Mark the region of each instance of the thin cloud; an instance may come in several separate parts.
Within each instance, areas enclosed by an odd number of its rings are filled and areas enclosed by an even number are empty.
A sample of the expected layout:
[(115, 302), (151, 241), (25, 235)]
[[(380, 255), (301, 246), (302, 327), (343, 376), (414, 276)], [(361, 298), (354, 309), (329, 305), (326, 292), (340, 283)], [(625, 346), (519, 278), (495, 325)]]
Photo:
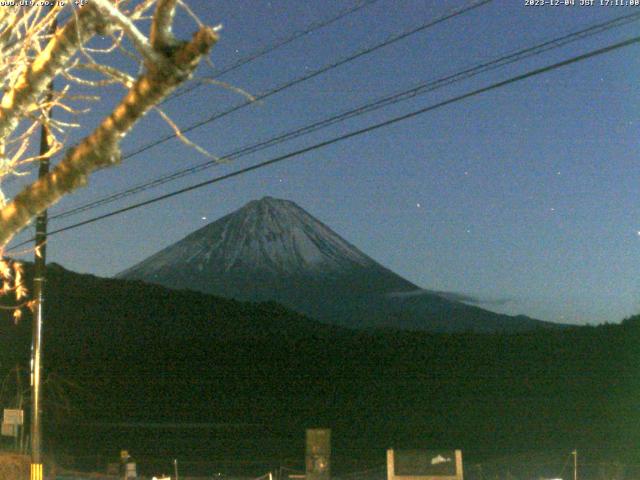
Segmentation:
[(459, 302), (477, 305), (498, 306), (503, 306), (513, 302), (514, 298), (505, 297), (499, 298), (483, 297), (467, 294), (455, 292), (435, 291), (424, 289), (415, 289), (417, 290), (398, 292), (392, 292), (388, 294), (389, 297), (398, 298), (409, 298), (430, 295), (436, 295), (451, 301)]

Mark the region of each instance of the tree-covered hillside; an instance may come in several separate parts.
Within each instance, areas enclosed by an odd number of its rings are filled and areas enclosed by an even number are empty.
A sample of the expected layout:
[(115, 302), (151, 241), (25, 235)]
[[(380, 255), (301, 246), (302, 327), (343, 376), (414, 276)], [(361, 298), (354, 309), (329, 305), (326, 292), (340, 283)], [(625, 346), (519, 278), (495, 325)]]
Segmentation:
[[(126, 446), (142, 458), (172, 455), (278, 463), (302, 455), (304, 427), (329, 425), (334, 431), (334, 452), (336, 469), (383, 463), (386, 447), (463, 447), (467, 458), (480, 460), (529, 451), (561, 451), (578, 447), (590, 455), (637, 462), (638, 453), (627, 446), (640, 442), (640, 412), (636, 406), (640, 391), (640, 316), (616, 325), (550, 330), (511, 335), (431, 334), (388, 330), (358, 332), (326, 326), (288, 311), (275, 304), (247, 304), (185, 291), (178, 292), (146, 284), (74, 274), (54, 265), (49, 270), (44, 366), (47, 373), (75, 385), (66, 389), (74, 409), (69, 414), (48, 417), (49, 448), (61, 453), (110, 455)], [(5, 372), (17, 363), (28, 364), (30, 318), (25, 318), (16, 326), (10, 318), (1, 319), (0, 367)], [(158, 423), (201, 424), (201, 430), (162, 431)]]

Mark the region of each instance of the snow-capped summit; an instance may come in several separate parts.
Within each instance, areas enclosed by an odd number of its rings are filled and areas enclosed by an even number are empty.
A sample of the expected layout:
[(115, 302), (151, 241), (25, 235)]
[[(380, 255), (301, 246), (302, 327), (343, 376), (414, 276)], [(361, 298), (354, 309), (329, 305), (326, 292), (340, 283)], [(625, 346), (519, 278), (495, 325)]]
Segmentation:
[(260, 301), (274, 300), (319, 320), (352, 327), (386, 326), (441, 331), (475, 330), (488, 331), (531, 328), (533, 320), (496, 314), (446, 297), (440, 293), (422, 289), (379, 264), (293, 202), (270, 197), (250, 202), (241, 208), (202, 228), (118, 275), (120, 278), (141, 280), (174, 288), (195, 290), (243, 300)]
[[(384, 268), (293, 202), (268, 196), (258, 200), (251, 201), (241, 208), (202, 228), (118, 275), (122, 278), (147, 280), (173, 287), (185, 287), (212, 293), (211, 283), (224, 279), (249, 283), (257, 278), (286, 279), (304, 277), (308, 280), (346, 276), (352, 277), (356, 271), (362, 275), (373, 273), (391, 277), (391, 289), (412, 290), (417, 287)], [(256, 286), (244, 285), (242, 290), (246, 293), (246, 287), (255, 292)], [(244, 293), (238, 292), (235, 296), (246, 297)], [(217, 287), (213, 293), (220, 293)]]
[(285, 274), (293, 274), (307, 271), (334, 271), (354, 265), (365, 266), (375, 264), (372, 260), (340, 237), (325, 225), (318, 221), (293, 202), (268, 197), (250, 202), (237, 211), (193, 233), (180, 242), (144, 262), (144, 268), (147, 272), (157, 269), (167, 262), (174, 264), (188, 265), (199, 270), (211, 270), (227, 272), (237, 269), (244, 269)]

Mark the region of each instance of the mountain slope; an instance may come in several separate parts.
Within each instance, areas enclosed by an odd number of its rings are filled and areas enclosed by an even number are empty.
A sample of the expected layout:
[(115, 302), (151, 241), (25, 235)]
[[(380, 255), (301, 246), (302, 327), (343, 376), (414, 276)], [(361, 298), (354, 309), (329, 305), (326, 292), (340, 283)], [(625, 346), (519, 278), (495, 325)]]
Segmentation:
[(243, 300), (260, 301), (273, 300), (319, 320), (340, 325), (359, 328), (386, 327), (446, 332), (465, 331), (491, 332), (496, 331), (520, 331), (550, 324), (523, 317), (502, 315), (446, 298), (443, 294), (421, 289), (373, 260), (291, 201), (267, 197), (249, 203), (240, 209), (202, 228), (118, 275), (119, 278), (136, 279), (180, 289), (189, 289)]
[[(304, 428), (319, 425), (333, 428), (335, 470), (351, 471), (383, 461), (386, 445), (413, 448), (435, 445), (461, 446), (469, 459), (539, 449), (557, 453), (578, 448), (587, 459), (589, 447), (603, 455), (603, 461), (611, 462), (613, 449), (627, 456), (629, 463), (637, 463), (637, 452), (628, 445), (639, 444), (637, 403), (640, 323), (637, 318), (619, 324), (504, 335), (444, 335), (388, 330), (365, 332), (332, 327), (301, 317), (275, 304), (249, 304), (132, 281), (106, 279), (71, 272), (49, 264), (45, 305), (44, 370), (48, 379), (44, 396), (45, 439), (52, 452), (71, 452), (79, 458), (112, 457), (124, 445), (136, 454), (143, 472), (151, 474), (165, 469), (167, 458), (180, 458), (186, 475), (210, 475), (216, 462), (234, 459), (245, 470), (237, 474), (256, 476), (286, 458), (304, 459)], [(0, 312), (0, 378), (13, 379), (12, 367), (21, 364), (27, 385), (31, 319), (29, 312), (17, 325), (6, 310)], [(74, 410), (54, 411), (57, 388), (64, 384)], [(32, 289), (32, 267), (26, 264), (26, 284)], [(149, 468), (154, 457), (158, 468)]]

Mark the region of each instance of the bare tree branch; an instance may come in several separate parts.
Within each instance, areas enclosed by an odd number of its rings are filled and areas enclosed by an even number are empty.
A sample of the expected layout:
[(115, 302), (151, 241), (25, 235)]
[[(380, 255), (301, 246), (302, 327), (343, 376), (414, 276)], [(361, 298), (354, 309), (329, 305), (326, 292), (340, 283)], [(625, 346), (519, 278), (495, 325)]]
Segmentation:
[(175, 46), (176, 41), (172, 32), (173, 18), (174, 18), (177, 0), (158, 0), (151, 28), (150, 38), (154, 49), (161, 51)]
[(88, 5), (79, 9), (78, 14), (56, 33), (45, 48), (28, 67), (4, 96), (0, 105), (0, 142), (4, 142), (15, 129), (21, 119), (33, 104), (42, 96), (51, 80), (62, 70), (79, 48), (81, 44), (94, 35), (101, 22), (95, 10)]
[[(117, 164), (120, 160), (119, 142), (140, 119), (180, 84), (191, 76), (203, 55), (208, 53), (217, 40), (217, 35), (213, 28), (205, 27), (199, 30), (189, 42), (185, 42), (170, 51), (157, 52), (165, 56), (161, 64), (147, 70), (135, 83), (112, 113), (104, 119), (94, 132), (68, 151), (66, 155), (48, 175), (28, 186), (0, 211), (0, 246), (6, 245), (15, 234), (27, 225), (32, 218), (56, 202), (64, 195), (86, 184), (88, 175), (96, 170)], [(29, 75), (35, 76), (44, 68), (50, 72), (59, 71), (63, 62), (52, 58), (53, 52), (60, 52), (67, 62), (71, 51), (77, 51), (78, 43), (73, 44), (73, 34), (65, 35), (59, 31), (44, 51), (50, 53), (40, 62), (40, 67)], [(91, 26), (94, 18), (83, 9), (81, 13), (87, 16), (86, 24)], [(16, 88), (24, 98), (29, 87)], [(159, 5), (171, 6), (172, 2), (159, 0)], [(4, 127), (7, 131), (11, 120), (6, 119)], [(0, 135), (4, 125), (0, 115)], [(62, 31), (69, 30), (67, 25)], [(16, 105), (15, 99), (10, 105)], [(17, 93), (11, 98), (18, 98)]]
[(161, 68), (166, 61), (165, 57), (161, 54), (159, 49), (154, 49), (149, 41), (146, 37), (127, 16), (122, 13), (108, 0), (92, 0), (91, 5), (101, 13), (110, 24), (116, 25), (121, 28), (133, 43), (135, 47), (145, 60), (147, 64), (147, 68)]

